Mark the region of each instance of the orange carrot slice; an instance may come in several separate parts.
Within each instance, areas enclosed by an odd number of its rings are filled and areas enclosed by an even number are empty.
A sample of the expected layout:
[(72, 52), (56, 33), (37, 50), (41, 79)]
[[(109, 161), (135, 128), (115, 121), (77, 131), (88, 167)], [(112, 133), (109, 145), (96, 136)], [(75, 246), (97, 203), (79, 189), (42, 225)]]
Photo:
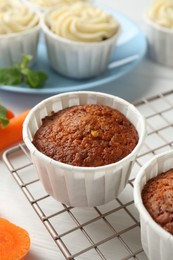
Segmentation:
[(9, 120), (10, 119), (14, 117), (15, 116), (13, 112), (11, 110), (7, 109), (6, 116)]
[(9, 120), (9, 124), (4, 128), (3, 129), (0, 125), (0, 151), (1, 151), (9, 147), (9, 146), (14, 145), (22, 141), (22, 129), (23, 123), (29, 111), (29, 110), (26, 111), (16, 116)]
[(3, 260), (19, 260), (23, 258), (28, 252), (30, 247), (30, 238), (28, 232), (24, 229), (14, 224), (3, 218), (0, 218), (0, 259)]

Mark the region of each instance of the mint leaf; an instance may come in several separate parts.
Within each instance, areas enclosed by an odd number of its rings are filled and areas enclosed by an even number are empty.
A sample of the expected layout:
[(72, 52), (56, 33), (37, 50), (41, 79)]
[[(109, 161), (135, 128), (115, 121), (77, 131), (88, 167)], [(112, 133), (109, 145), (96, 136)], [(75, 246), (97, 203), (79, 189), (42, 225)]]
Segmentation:
[(0, 104), (0, 115), (6, 117), (7, 111), (7, 109), (3, 106)]
[(0, 71), (0, 84), (9, 85), (16, 85), (21, 83), (21, 74), (19, 70), (15, 68), (1, 68)]
[(6, 118), (1, 116), (0, 114), (0, 126), (1, 124), (2, 128), (5, 128), (9, 123), (9, 119)]
[(33, 59), (31, 55), (23, 55), (22, 63), (20, 65), (19, 63), (21, 70), (27, 67), (30, 61)]
[(5, 68), (1, 68), (0, 71), (0, 84), (7, 85), (18, 85), (22, 83), (26, 83), (32, 88), (37, 88), (42, 86), (46, 80), (47, 80), (48, 76), (46, 73), (28, 68), (28, 66), (31, 60), (32, 60), (32, 57), (33, 56), (24, 54), (22, 60), (23, 61), (19, 64), (17, 64), (13, 67)]
[(34, 70), (31, 69), (27, 67), (29, 63), (32, 59), (32, 56), (30, 55), (23, 55), (23, 59), (21, 64), (19, 65), (20, 67), (21, 72), (23, 80), (32, 88), (37, 88), (42, 86), (45, 81), (48, 77), (47, 74), (44, 73), (40, 71)]
[(6, 117), (7, 113), (7, 110), (4, 106), (0, 105), (0, 124), (2, 127), (3, 128), (4, 128), (8, 125), (9, 121), (10, 120)]
[(29, 69), (28, 68), (26, 77), (27, 83), (31, 86), (29, 87), (36, 88), (42, 86), (42, 85), (48, 77), (47, 74), (44, 73), (39, 71), (36, 71)]

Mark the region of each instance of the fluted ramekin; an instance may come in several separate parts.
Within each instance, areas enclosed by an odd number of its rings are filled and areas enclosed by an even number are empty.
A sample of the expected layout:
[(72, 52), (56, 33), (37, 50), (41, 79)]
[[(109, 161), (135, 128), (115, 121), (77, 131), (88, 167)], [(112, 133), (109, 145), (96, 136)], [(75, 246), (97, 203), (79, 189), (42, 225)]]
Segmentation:
[[(116, 198), (121, 191), (125, 188), (133, 165), (136, 157), (143, 143), (146, 132), (145, 121), (143, 117), (133, 105), (118, 97), (104, 93), (84, 91), (77, 92), (73, 92), (56, 95), (44, 100), (33, 108), (28, 115), (23, 126), (23, 139), (31, 154), (32, 159), (41, 181), (47, 193), (60, 202), (67, 204), (67, 205), (85, 207), (102, 205)], [(103, 104), (115, 108), (123, 113), (133, 124), (136, 127), (139, 137), (138, 143), (132, 152), (127, 156), (121, 160), (115, 163), (98, 167), (83, 167), (73, 166), (56, 161), (39, 152), (32, 143), (33, 137), (35, 133), (40, 126), (43, 118), (51, 114), (51, 111), (56, 111), (75, 105), (83, 105), (86, 104)]]
[(145, 31), (148, 43), (148, 54), (149, 58), (155, 62), (167, 67), (173, 67), (173, 53), (172, 49), (173, 43), (173, 29), (166, 28), (162, 27), (159, 25), (150, 20), (147, 16), (144, 17), (145, 23)]
[(97, 76), (106, 70), (107, 66), (109, 62), (114, 49), (120, 33), (120, 26), (118, 31), (115, 35), (108, 39), (100, 42), (79, 42), (70, 40), (57, 35), (53, 32), (51, 30), (48, 25), (47, 21), (47, 17), (52, 11), (51, 9), (43, 15), (42, 23), (42, 27), (45, 37), (46, 43), (50, 66), (57, 72), (64, 76), (76, 79), (84, 79), (91, 78)]
[(148, 212), (143, 203), (141, 195), (142, 190), (145, 184), (152, 178), (160, 174), (161, 173), (166, 171), (173, 167), (173, 151), (168, 151), (153, 157), (150, 161), (143, 166), (138, 174), (134, 184), (134, 201), (137, 208), (139, 212), (140, 217), (141, 231), (141, 240), (143, 248), (148, 258), (151, 260), (157, 259), (158, 260), (168, 260), (172, 259), (173, 241), (173, 236), (162, 228), (162, 227), (155, 222)]
[[(31, 55), (33, 59), (30, 63), (30, 66), (34, 64), (36, 60), (37, 56), (37, 50), (39, 38), (40, 30), (40, 16), (37, 12), (36, 15), (38, 15), (39, 19), (39, 24), (31, 29), (29, 29), (25, 31), (15, 33), (5, 34), (4, 35), (0, 34), (0, 67), (9, 67), (13, 66), (17, 63), (20, 63), (22, 59), (23, 54)], [(34, 9), (33, 12), (35, 12)]]

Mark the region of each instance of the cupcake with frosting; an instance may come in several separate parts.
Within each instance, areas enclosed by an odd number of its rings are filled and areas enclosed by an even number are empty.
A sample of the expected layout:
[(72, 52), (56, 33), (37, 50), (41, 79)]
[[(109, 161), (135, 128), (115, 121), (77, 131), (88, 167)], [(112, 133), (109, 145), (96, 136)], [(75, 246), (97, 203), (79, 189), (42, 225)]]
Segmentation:
[(27, 3), (32, 6), (38, 10), (43, 12), (50, 8), (53, 8), (61, 6), (65, 4), (69, 4), (76, 3), (78, 1), (84, 1), (84, 2), (88, 0), (28, 0)]
[(156, 0), (148, 11), (148, 18), (150, 19), (155, 23), (162, 27), (170, 29), (173, 28), (173, 1), (169, 0)]
[(44, 14), (43, 19), (42, 26), (46, 41), (47, 48), (50, 64), (54, 70), (65, 76), (78, 79), (94, 77), (103, 72), (106, 68), (119, 35), (120, 29), (120, 25), (116, 18), (94, 5), (87, 3), (78, 2), (78, 3), (63, 6), (55, 10), (51, 10)]
[(145, 17), (146, 25), (146, 33), (148, 40), (148, 53), (150, 58), (154, 61), (162, 65), (169, 67), (173, 67), (173, 54), (172, 50), (173, 40), (173, 1), (171, 0), (155, 0), (152, 4), (148, 9)]
[(12, 66), (16, 63), (19, 63), (22, 59), (22, 54), (29, 54), (33, 56), (32, 62), (34, 62), (36, 55), (38, 41), (40, 28), (40, 16), (33, 10), (24, 4), (17, 0), (7, 0), (5, 1), (1, 0), (0, 3), (0, 61), (0, 65), (4, 67), (7, 66)]

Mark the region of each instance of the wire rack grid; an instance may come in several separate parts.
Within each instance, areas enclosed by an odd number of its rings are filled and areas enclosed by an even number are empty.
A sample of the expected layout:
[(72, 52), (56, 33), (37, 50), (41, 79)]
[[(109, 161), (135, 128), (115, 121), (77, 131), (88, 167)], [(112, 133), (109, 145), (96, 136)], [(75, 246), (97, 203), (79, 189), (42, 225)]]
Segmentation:
[(28, 150), (23, 143), (4, 152), (3, 159), (9, 170), (35, 211), (55, 242), (65, 259), (77, 259), (88, 260), (92, 259), (117, 260), (137, 259), (142, 260), (146, 260), (147, 258), (142, 248), (140, 240), (140, 228), (139, 217), (133, 201), (133, 182), (141, 166), (155, 155), (161, 152), (172, 149), (173, 141), (173, 90), (145, 99), (141, 100), (134, 104), (146, 119), (147, 125), (147, 136), (145, 142), (141, 151), (137, 158), (127, 185), (124, 190), (117, 199), (103, 206), (91, 208), (75, 208), (59, 203), (46, 193), (33, 167)]

